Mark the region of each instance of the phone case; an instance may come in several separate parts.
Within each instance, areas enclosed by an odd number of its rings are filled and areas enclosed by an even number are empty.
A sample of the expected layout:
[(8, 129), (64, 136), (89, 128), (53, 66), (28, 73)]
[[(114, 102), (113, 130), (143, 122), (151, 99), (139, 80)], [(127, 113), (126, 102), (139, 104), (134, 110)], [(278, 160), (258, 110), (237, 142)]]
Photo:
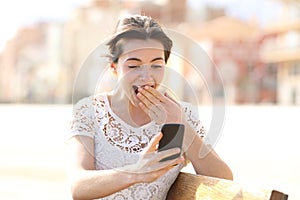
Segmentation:
[[(164, 124), (161, 131), (163, 135), (163, 136), (159, 143), (158, 152), (166, 150), (173, 148), (177, 148), (175, 147), (182, 149), (183, 138), (184, 134), (184, 128), (185, 128), (183, 124)], [(174, 159), (180, 157), (181, 153), (175, 155), (173, 155), (163, 159), (160, 161), (164, 161)]]

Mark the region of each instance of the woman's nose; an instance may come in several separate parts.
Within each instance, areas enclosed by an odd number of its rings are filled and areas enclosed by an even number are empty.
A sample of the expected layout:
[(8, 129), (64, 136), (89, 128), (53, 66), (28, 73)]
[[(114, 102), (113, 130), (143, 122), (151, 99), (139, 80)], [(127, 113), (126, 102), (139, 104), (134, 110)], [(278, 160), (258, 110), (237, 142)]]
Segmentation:
[(141, 75), (144, 80), (147, 80), (151, 78), (151, 70), (149, 66), (144, 66), (142, 67), (142, 71)]

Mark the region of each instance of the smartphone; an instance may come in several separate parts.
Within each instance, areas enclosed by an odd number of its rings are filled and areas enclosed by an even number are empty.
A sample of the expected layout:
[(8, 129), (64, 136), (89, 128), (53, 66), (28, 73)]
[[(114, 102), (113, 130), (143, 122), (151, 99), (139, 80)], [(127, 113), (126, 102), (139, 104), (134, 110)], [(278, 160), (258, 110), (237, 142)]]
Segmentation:
[[(182, 149), (182, 146), (184, 134), (184, 130), (185, 128), (183, 124), (164, 124), (161, 130), (163, 136), (159, 142), (158, 151), (159, 152), (173, 148), (177, 148), (175, 147)], [(178, 153), (178, 154), (170, 156), (159, 161), (161, 162), (178, 158), (181, 156), (181, 153)]]

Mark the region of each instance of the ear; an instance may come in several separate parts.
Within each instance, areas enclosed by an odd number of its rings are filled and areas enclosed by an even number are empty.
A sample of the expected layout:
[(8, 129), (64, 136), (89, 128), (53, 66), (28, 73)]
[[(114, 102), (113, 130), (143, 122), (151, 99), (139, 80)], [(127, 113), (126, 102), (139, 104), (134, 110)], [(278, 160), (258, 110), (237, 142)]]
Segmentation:
[(116, 63), (113, 63), (113, 61), (110, 65), (111, 70), (114, 75), (117, 75), (117, 67)]

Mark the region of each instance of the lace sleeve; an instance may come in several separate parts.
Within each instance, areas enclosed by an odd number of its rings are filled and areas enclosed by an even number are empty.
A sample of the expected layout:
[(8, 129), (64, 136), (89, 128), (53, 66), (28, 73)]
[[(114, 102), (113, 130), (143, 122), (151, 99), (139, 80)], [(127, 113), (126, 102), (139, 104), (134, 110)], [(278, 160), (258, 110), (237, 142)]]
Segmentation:
[(206, 135), (206, 130), (205, 130), (203, 125), (199, 118), (199, 115), (197, 111), (198, 110), (197, 108), (192, 106), (191, 104), (184, 102), (183, 104), (182, 102), (182, 107), (183, 111), (185, 114), (187, 121), (190, 125), (201, 137), (205, 137)]
[(91, 98), (88, 97), (81, 100), (74, 106), (73, 111), (73, 118), (71, 122), (71, 126), (70, 137), (77, 135), (81, 135), (90, 137), (94, 138), (95, 128), (95, 118), (94, 111)]

